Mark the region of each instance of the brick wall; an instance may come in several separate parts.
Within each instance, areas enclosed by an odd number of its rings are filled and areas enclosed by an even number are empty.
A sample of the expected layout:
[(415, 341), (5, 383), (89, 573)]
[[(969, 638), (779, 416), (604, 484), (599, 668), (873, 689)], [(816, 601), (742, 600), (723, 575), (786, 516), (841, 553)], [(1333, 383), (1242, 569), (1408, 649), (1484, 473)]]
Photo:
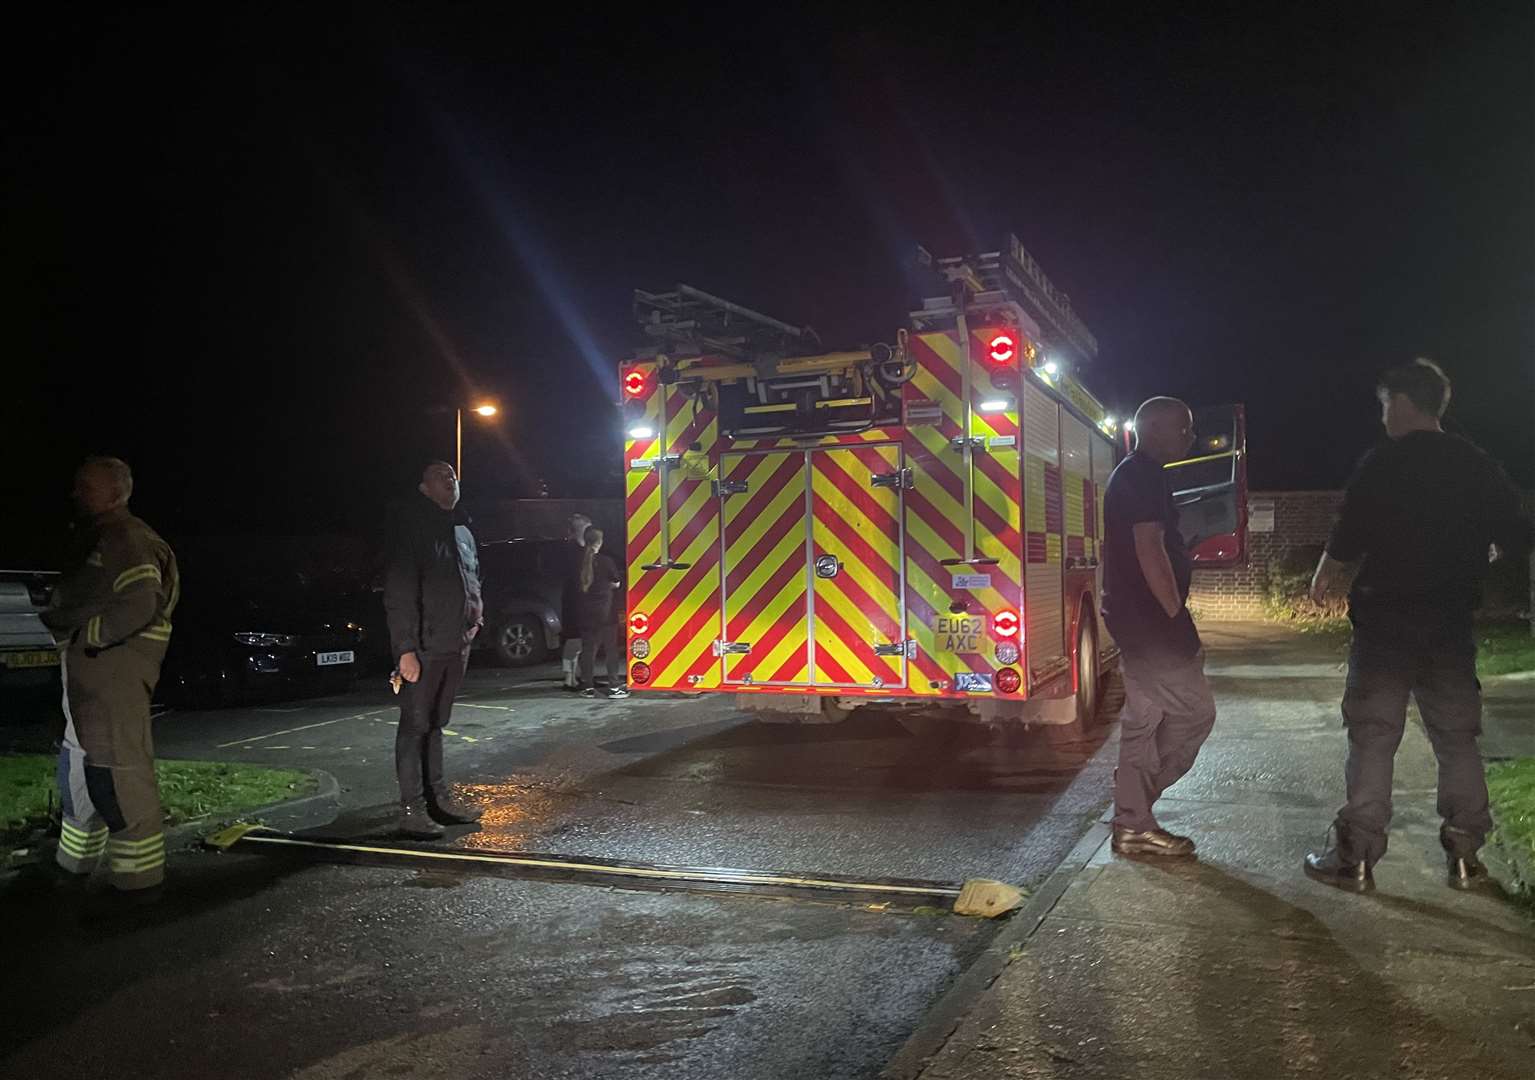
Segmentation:
[(1214, 621), (1258, 618), (1262, 616), (1271, 566), (1277, 567), (1287, 554), (1297, 548), (1315, 547), (1324, 543), (1342, 499), (1341, 491), (1289, 491), (1285, 492), (1251, 492), (1249, 498), (1249, 510), (1258, 511), (1267, 504), (1273, 507), (1273, 529), (1267, 532), (1249, 530), (1247, 565), (1229, 570), (1194, 570), (1189, 605), (1201, 619)]

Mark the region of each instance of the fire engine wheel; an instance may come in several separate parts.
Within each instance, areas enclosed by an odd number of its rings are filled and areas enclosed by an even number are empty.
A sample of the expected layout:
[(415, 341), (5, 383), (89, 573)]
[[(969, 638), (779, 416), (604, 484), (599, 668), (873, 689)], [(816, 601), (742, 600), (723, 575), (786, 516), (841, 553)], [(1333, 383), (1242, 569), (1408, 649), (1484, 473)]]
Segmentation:
[(504, 665), (516, 667), (528, 666), (542, 661), (548, 655), (542, 628), (531, 616), (515, 616), (496, 628), (491, 644), (499, 661)]
[(1078, 723), (1085, 728), (1093, 726), (1097, 722), (1100, 702), (1101, 677), (1095, 630), (1090, 620), (1084, 617), (1079, 628), (1076, 653), (1076, 698)]

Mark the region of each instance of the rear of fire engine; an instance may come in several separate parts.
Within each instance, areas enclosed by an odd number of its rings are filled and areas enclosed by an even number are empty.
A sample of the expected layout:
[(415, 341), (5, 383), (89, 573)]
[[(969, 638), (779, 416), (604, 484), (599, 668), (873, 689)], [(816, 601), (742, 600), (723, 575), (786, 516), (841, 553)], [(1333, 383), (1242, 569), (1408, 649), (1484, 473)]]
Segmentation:
[[(1076, 378), (1097, 352), (1096, 340), (1015, 237), (1005, 252), (927, 261), (937, 287), (891, 344), (844, 352), (824, 352), (814, 333), (684, 286), (665, 294), (636, 293), (636, 312), (652, 344), (620, 368), (626, 440), (628, 678), (634, 690), (729, 692), (748, 710), (833, 720), (862, 703), (946, 711), (983, 720), (1062, 723), (1094, 716), (1101, 682), (1117, 651), (1098, 617), (1103, 492), (1118, 455), (1117, 423)], [(1240, 446), (1230, 440), (1202, 459), (1201, 481), (1240, 460)], [(1209, 515), (1208, 492), (1193, 498), (1190, 509)]]

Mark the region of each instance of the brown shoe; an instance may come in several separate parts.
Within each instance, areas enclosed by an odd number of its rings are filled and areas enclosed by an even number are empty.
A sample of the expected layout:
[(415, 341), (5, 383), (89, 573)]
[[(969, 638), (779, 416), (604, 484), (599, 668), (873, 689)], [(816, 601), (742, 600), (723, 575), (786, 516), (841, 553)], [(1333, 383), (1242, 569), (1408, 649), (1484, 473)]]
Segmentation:
[(1112, 831), (1111, 848), (1116, 854), (1182, 857), (1194, 855), (1196, 848), (1194, 841), (1187, 837), (1172, 834), (1160, 828), (1139, 832), (1115, 825)]

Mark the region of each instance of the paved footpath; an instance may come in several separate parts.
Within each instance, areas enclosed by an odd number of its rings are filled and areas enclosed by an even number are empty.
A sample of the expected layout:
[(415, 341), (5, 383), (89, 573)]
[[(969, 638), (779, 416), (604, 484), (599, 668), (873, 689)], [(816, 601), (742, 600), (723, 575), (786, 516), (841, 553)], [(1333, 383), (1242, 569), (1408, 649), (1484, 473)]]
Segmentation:
[[(1445, 887), (1437, 834), (1434, 758), (1420, 726), (1411, 723), (1397, 758), (1394, 821), (1389, 854), (1376, 868), (1377, 893), (1359, 898), (1311, 882), (1299, 872), (1303, 853), (1319, 842), (1342, 797), (1344, 738), (1337, 712), (1343, 677), (1335, 653), (1285, 651), (1283, 667), (1265, 663), (1264, 630), (1243, 628), (1209, 632), (1216, 698), (1244, 702), (1222, 716), (1195, 769), (1160, 804), (1163, 824), (1198, 839), (1199, 861), (1153, 863), (1115, 858), (1105, 842), (1079, 850), (1080, 861), (1053, 906), (1018, 927), (1010, 961), (978, 996), (936, 1053), (913, 1042), (886, 1074), (936, 1080), (959, 1078), (1272, 1078), (1529, 1078), (1535, 1075), (1535, 925), (1526, 911), (1494, 896), (1460, 894)], [(1528, 732), (1531, 720), (1506, 711), (1526, 695), (1489, 691), (1489, 704), (1502, 731)]]

